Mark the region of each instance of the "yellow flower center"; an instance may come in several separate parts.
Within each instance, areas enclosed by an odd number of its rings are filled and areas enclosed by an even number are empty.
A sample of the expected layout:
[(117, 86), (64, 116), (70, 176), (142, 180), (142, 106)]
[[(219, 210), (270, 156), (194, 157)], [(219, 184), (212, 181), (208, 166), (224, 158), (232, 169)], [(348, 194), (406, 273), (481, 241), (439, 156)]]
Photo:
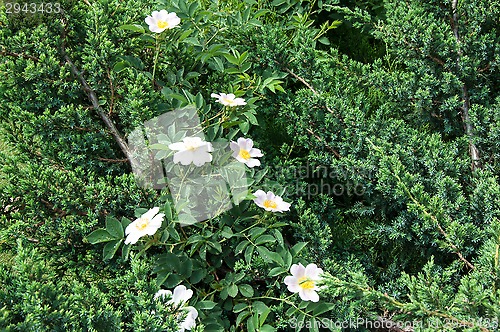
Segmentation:
[(168, 27), (169, 26), (168, 22), (160, 20), (160, 21), (157, 22), (157, 24), (158, 28), (163, 29)]
[(239, 155), (240, 157), (246, 160), (250, 159), (251, 158), (250, 154), (247, 150), (241, 149), (240, 148)]
[(263, 204), (265, 206), (263, 207), (275, 209), (277, 208), (277, 203), (271, 200), (265, 200)]
[(229, 107), (230, 106), (235, 106), (236, 104), (234, 100), (232, 99), (227, 98), (223, 98), (223, 101), (227, 103)]
[(141, 231), (142, 231), (149, 225), (150, 221), (148, 218), (143, 218), (145, 217), (141, 218), (140, 218), (136, 225), (136, 228)]
[(314, 281), (310, 279), (309, 278), (304, 276), (304, 277), (299, 278), (298, 283), (299, 281), (299, 285), (301, 288), (309, 290), (314, 289), (315, 285)]

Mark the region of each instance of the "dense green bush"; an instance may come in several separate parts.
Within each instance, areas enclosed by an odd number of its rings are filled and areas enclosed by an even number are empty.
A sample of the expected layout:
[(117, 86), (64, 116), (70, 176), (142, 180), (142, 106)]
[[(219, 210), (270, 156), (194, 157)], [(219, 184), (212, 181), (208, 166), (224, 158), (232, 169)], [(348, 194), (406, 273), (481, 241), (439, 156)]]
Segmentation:
[[(500, 188), (498, 179), (499, 85), (499, 3), (443, 1), (303, 1), (299, 0), (243, 1), (174, 0), (157, 2), (102, 0), (94, 2), (61, 1), (63, 13), (0, 14), (0, 97), (1, 140), (5, 142), (0, 151), (1, 253), (0, 327), (14, 331), (76, 330), (89, 331), (136, 330), (140, 331), (179, 330), (183, 311), (152, 299), (157, 291), (185, 285), (195, 293), (188, 303), (198, 310), (197, 330), (222, 331), (330, 330), (375, 330), (374, 324), (412, 323), (415, 331), (494, 331), (499, 317)], [(136, 182), (126, 144), (130, 134), (149, 120), (184, 106), (197, 109), (207, 141), (221, 142), (250, 136), (263, 153), (261, 167), (245, 168), (250, 191), (231, 209), (211, 219), (186, 226), (182, 215), (177, 215), (170, 189), (143, 188)], [(325, 271), (319, 302), (302, 301), (283, 284), (293, 263), (315, 263)], [(166, 217), (156, 235), (142, 238), (135, 244), (125, 244), (127, 225), (156, 205)], [(251, 201), (257, 189), (271, 190), (293, 204), (289, 213), (265, 212)], [(150, 32), (143, 18), (160, 9), (176, 12), (182, 24), (159, 34)], [(247, 100), (245, 107), (227, 108), (215, 102), (211, 93), (232, 93)], [(169, 149), (156, 144), (157, 160), (165, 157)]]

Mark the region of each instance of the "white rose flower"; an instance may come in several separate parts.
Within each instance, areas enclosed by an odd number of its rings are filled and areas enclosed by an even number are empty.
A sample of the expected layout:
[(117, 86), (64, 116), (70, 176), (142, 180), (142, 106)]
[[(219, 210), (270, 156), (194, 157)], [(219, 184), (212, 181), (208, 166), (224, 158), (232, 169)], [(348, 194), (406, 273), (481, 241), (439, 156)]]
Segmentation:
[(212, 144), (203, 140), (199, 137), (185, 137), (182, 142), (173, 143), (169, 145), (169, 149), (176, 151), (179, 151), (174, 154), (173, 161), (175, 164), (180, 163), (183, 165), (188, 165), (192, 163), (197, 166), (201, 166), (206, 163), (212, 161), (212, 155), (209, 153), (213, 151)]
[(270, 191), (266, 193), (262, 190), (257, 190), (253, 195), (257, 197), (253, 201), (260, 207), (265, 209), (266, 211), (277, 212), (289, 211), (291, 204), (283, 201), (281, 197), (276, 195)]
[(186, 330), (190, 330), (196, 326), (196, 319), (198, 316), (198, 312), (195, 307), (189, 306), (185, 306), (186, 302), (193, 296), (193, 291), (189, 289), (182, 285), (178, 285), (174, 290), (173, 295), (170, 290), (160, 290), (155, 294), (154, 298), (163, 297), (161, 298), (168, 297), (172, 298), (166, 303), (176, 306), (181, 306), (181, 310), (188, 311), (187, 315), (185, 319), (180, 325), (178, 332), (183, 332)]
[(196, 326), (196, 319), (198, 316), (198, 312), (195, 307), (190, 306), (188, 306), (183, 308), (183, 310), (189, 311), (185, 320), (181, 323), (180, 328), (178, 332), (183, 332), (186, 330), (190, 330)]
[(177, 26), (180, 22), (180, 18), (173, 12), (169, 13), (165, 10), (158, 11), (153, 11), (151, 16), (146, 16), (145, 21), (148, 25), (151, 32), (160, 33), (167, 29), (171, 29)]
[(308, 264), (306, 268), (301, 263), (297, 264), (293, 264), (290, 270), (292, 276), (287, 276), (284, 280), (284, 282), (287, 286), (288, 290), (294, 293), (299, 293), (300, 298), (305, 301), (319, 302), (319, 296), (316, 291), (319, 290), (317, 283), (321, 279), (320, 276), (323, 272), (322, 268), (318, 268), (316, 264)]
[(161, 227), (163, 219), (165, 215), (163, 213), (159, 213), (159, 207), (154, 207), (145, 213), (140, 217), (127, 226), (125, 233), (127, 237), (124, 244), (134, 244), (138, 241), (140, 237), (147, 235), (154, 235), (159, 228)]
[(259, 160), (252, 157), (262, 157), (263, 155), (260, 149), (253, 148), (253, 141), (249, 138), (247, 139), (239, 137), (237, 142), (230, 141), (230, 147), (233, 152), (232, 156), (241, 162), (246, 164), (249, 168), (250, 167), (260, 166), (261, 164)]
[(211, 97), (219, 99), (216, 102), (223, 104), (223, 105), (231, 107), (247, 105), (244, 99), (242, 98), (236, 98), (234, 94), (230, 93), (230, 94), (221, 93), (219, 94), (213, 93), (212, 92)]

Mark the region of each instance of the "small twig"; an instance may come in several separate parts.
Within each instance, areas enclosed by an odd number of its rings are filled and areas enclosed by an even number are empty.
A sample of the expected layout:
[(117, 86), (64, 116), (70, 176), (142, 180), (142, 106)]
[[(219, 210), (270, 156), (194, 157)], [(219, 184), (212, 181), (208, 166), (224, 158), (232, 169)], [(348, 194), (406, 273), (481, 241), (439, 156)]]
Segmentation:
[(305, 130), (310, 133), (312, 135), (318, 140), (324, 144), (326, 148), (330, 151), (339, 159), (341, 158), (340, 154), (334, 149), (324, 142), (324, 140), (319, 136), (315, 133), (314, 132), (312, 129), (308, 128)]
[(123, 152), (134, 169), (138, 168), (138, 167), (130, 149), (125, 141), (112, 121), (100, 106), (99, 101), (97, 97), (95, 92), (90, 88), (86, 81), (71, 60), (66, 54), (64, 57), (67, 63), (70, 65), (72, 73), (78, 78), (82, 86), (82, 88), (87, 94), (89, 99), (92, 103), (97, 112), (105, 124)]
[(6, 49), (2, 47), (2, 50), (0, 51), (0, 55), (16, 57), (21, 58), (33, 60), (33, 61), (37, 62), (41, 61), (38, 58), (30, 55), (19, 53), (7, 51)]
[[(466, 83), (464, 82), (462, 86), (462, 96), (463, 102), (461, 115), (463, 123), (465, 128), (465, 132), (469, 139), (469, 152), (472, 160), (471, 167), (472, 171), (482, 168), (479, 151), (477, 147), (473, 142), (474, 134), (474, 127), (472, 124), (469, 113), (470, 105), (470, 97)], [(452, 11), (451, 26), (457, 47), (457, 54), (456, 65), (458, 71), (461, 67), (460, 61), (463, 54), (461, 47), (461, 42), (458, 30), (458, 15), (457, 10), (458, 0), (452, 0)]]
[(98, 157), (97, 159), (101, 161), (111, 162), (116, 163), (121, 163), (128, 162), (128, 159), (124, 158), (126, 159), (114, 159), (104, 158)]
[(287, 68), (285, 68), (285, 70), (298, 80), (308, 87), (315, 95), (318, 95), (318, 92), (304, 79), (296, 74), (294, 72)]
[(109, 68), (106, 69), (110, 85), (111, 96), (110, 99), (108, 116), (112, 116), (111, 115), (113, 111), (114, 101), (114, 87), (112, 79), (110, 73)]
[[(284, 68), (284, 70), (290, 74), (295, 78), (305, 85), (308, 88), (312, 91), (314, 95), (319, 95), (319, 93), (304, 79), (296, 74), (291, 70), (287, 68)], [(334, 112), (325, 102), (325, 106), (328, 111), (333, 114), (334, 114)]]
[(82, 88), (86, 93), (94, 108), (97, 112), (107, 127), (129, 162), (133, 169), (139, 169), (136, 161), (128, 145), (122, 137), (118, 130), (112, 121), (103, 109), (99, 106), (99, 101), (95, 92), (90, 87), (84, 78), (81, 72), (79, 71), (66, 53), (65, 47), (66, 37), (66, 22), (63, 16), (62, 20), (63, 26), (61, 38), (62, 38), (62, 43), (61, 47), (63, 56), (65, 60), (70, 66), (71, 72), (77, 77), (81, 84)]
[[(59, 217), (64, 217), (70, 214), (70, 213), (55, 207), (54, 204), (53, 204), (48, 201), (44, 199), (40, 199), (40, 201), (46, 205), (49, 208), (55, 212), (59, 214)], [(81, 212), (77, 211), (76, 214), (77, 215), (83, 216), (87, 216), (89, 215), (85, 212)]]
[(404, 43), (415, 51), (427, 57), (435, 62), (440, 65), (443, 66), (445, 65), (445, 62), (441, 59), (429, 54), (425, 54), (419, 47), (413, 45), (405, 39), (403, 39), (403, 41)]

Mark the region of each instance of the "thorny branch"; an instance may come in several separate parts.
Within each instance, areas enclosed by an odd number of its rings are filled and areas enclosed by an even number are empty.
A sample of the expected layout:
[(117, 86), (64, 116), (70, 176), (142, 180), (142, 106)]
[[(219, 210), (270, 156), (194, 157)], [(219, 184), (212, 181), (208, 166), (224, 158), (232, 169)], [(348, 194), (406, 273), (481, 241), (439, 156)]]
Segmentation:
[(12, 52), (8, 51), (2, 46), (2, 48), (0, 51), (0, 55), (9, 56), (27, 59), (34, 60), (32, 61), (38, 62), (39, 60), (38, 58), (33, 56), (21, 53)]
[[(314, 95), (319, 95), (319, 93), (304, 79), (296, 74), (294, 72), (287, 68), (283, 69), (286, 71), (302, 83), (313, 92)], [(334, 114), (334, 111), (327, 105), (325, 105), (326, 109), (331, 113)]]
[[(480, 161), (479, 150), (473, 142), (473, 135), (474, 128), (471, 122), (469, 114), (470, 104), (470, 98), (467, 86), (464, 81), (462, 88), (462, 97), (463, 101), (462, 110), (461, 116), (464, 123), (466, 133), (469, 138), (469, 149), (472, 161), (472, 165), (471, 166), (473, 171), (478, 168), (482, 168)], [(457, 68), (461, 68), (460, 62), (463, 54), (461, 47), (461, 42), (458, 30), (458, 15), (457, 10), (458, 0), (452, 0), (452, 16), (451, 25), (457, 46), (457, 55), (456, 64)]]
[(70, 65), (71, 71), (78, 79), (80, 81), (82, 88), (86, 93), (94, 108), (103, 121), (113, 137), (126, 157), (133, 169), (138, 169), (138, 166), (127, 143), (125, 141), (113, 122), (105, 111), (100, 107), (98, 98), (94, 90), (90, 88), (88, 84), (80, 71), (76, 67), (72, 61), (66, 53), (65, 47), (66, 37), (66, 22), (64, 18), (61, 19), (63, 25), (62, 34), (61, 39), (62, 37), (62, 54), (66, 62)]

